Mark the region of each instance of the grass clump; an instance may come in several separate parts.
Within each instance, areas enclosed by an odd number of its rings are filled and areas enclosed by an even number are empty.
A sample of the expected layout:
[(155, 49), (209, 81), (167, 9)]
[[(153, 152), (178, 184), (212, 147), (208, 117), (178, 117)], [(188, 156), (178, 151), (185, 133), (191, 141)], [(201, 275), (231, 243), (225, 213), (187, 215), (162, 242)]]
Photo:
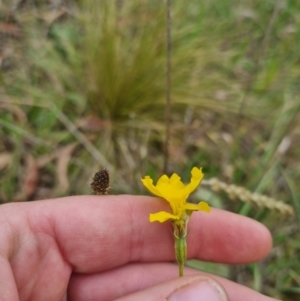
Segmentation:
[[(18, 200), (42, 199), (69, 194), (90, 193), (89, 182), (98, 167), (110, 169), (112, 180), (112, 191), (135, 193), (141, 189), (138, 185), (141, 174), (148, 174), (155, 178), (160, 173), (163, 159), (165, 88), (165, 2), (153, 0), (135, 1), (61, 1), (58, 5), (48, 1), (22, 1), (13, 6), (7, 1), (0, 4), (0, 54), (1, 59), (0, 80), (0, 203)], [(253, 1), (246, 3), (236, 0), (218, 1), (173, 1), (172, 103), (170, 157), (170, 170), (177, 172), (182, 170), (187, 179), (192, 165), (203, 166), (206, 179), (217, 177), (228, 185), (235, 184), (253, 192), (266, 195), (293, 205), (299, 219), (299, 149), (299, 89), (300, 23), (297, 15), (300, 5), (297, 1)], [(232, 279), (244, 277), (244, 283), (271, 295), (286, 300), (295, 300), (299, 294), (297, 288), (300, 265), (290, 258), (297, 258), (299, 235), (298, 221), (281, 219), (272, 212), (235, 201), (210, 193), (213, 202), (232, 211), (260, 220), (269, 226), (275, 239), (275, 246), (270, 257), (258, 265), (242, 267), (232, 273)], [(29, 190), (28, 183), (36, 183)]]

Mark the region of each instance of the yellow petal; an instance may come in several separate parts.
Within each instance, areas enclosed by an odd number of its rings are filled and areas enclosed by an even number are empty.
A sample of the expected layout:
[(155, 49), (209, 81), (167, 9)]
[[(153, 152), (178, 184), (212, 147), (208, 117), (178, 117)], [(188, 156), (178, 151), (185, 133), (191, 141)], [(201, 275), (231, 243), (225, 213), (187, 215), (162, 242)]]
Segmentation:
[(190, 183), (185, 187), (187, 195), (188, 195), (197, 188), (201, 181), (203, 177), (202, 169), (201, 169), (194, 167), (191, 172), (191, 176), (192, 175)]
[(176, 200), (176, 199), (180, 199), (181, 200), (186, 198), (185, 186), (182, 182), (180, 177), (175, 173), (169, 178), (165, 175), (160, 178), (157, 184), (157, 188), (160, 192), (164, 199), (165, 198), (170, 203), (178, 202)]
[(169, 183), (170, 181), (169, 177), (166, 175), (164, 175), (160, 177), (157, 182), (156, 187), (162, 186)]
[(171, 176), (170, 181), (170, 183), (172, 186), (178, 190), (186, 188), (185, 187), (185, 186), (182, 182), (180, 177), (175, 173)]
[(209, 213), (210, 211), (210, 207), (207, 202), (202, 201), (198, 204), (186, 203), (184, 207), (185, 210), (196, 211), (203, 211)]
[(162, 196), (159, 190), (153, 185), (153, 181), (149, 176), (145, 176), (145, 178), (141, 180), (144, 186), (153, 194), (157, 196), (162, 197)]
[(210, 213), (211, 210), (209, 205), (207, 205), (209, 204), (203, 201), (201, 201), (198, 205), (199, 210), (209, 213)]
[(199, 209), (198, 204), (188, 203), (187, 202), (184, 206), (184, 210), (195, 211), (199, 211)]
[(179, 216), (176, 216), (168, 212), (162, 211), (160, 211), (160, 212), (152, 214), (150, 214), (149, 218), (150, 222), (154, 222), (157, 221), (162, 223), (168, 220), (178, 220), (179, 218)]

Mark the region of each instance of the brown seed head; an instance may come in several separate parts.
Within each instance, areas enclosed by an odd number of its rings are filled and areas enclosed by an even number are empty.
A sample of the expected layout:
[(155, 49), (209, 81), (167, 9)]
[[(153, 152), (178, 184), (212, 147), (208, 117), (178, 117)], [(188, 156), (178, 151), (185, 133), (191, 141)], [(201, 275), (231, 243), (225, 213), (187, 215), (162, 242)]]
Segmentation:
[(103, 170), (98, 171), (94, 176), (92, 180), (91, 187), (97, 195), (103, 195), (108, 194), (108, 191), (110, 183), (110, 179), (109, 172), (107, 169), (103, 169)]

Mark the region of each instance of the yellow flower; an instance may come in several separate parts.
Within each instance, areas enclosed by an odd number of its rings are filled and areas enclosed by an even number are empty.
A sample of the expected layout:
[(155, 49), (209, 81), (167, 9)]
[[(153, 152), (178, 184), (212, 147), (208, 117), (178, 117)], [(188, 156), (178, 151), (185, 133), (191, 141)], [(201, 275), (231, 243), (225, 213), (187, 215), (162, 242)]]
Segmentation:
[(208, 213), (210, 212), (210, 208), (208, 204), (202, 201), (197, 204), (187, 203), (187, 199), (191, 192), (195, 190), (200, 183), (203, 177), (203, 174), (201, 169), (194, 167), (191, 172), (191, 179), (189, 184), (185, 185), (182, 182), (180, 178), (175, 172), (170, 178), (166, 175), (161, 176), (155, 187), (153, 184), (153, 180), (149, 176), (145, 176), (145, 178), (141, 179), (143, 184), (149, 191), (155, 195), (164, 199), (169, 203), (172, 213), (161, 211), (157, 213), (150, 214), (150, 222), (158, 221), (162, 223), (168, 220), (177, 221), (181, 220), (185, 220), (194, 211), (204, 211)]

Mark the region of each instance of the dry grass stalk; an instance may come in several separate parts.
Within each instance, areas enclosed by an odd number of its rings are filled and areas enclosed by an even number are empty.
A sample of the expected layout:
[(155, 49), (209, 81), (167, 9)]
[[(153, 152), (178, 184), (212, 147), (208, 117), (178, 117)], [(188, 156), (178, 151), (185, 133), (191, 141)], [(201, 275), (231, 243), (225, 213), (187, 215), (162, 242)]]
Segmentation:
[(222, 182), (216, 178), (212, 178), (208, 180), (203, 182), (204, 185), (210, 186), (211, 189), (216, 192), (225, 192), (230, 199), (234, 200), (238, 199), (251, 205), (256, 205), (260, 208), (267, 208), (276, 211), (281, 214), (290, 216), (294, 215), (294, 210), (291, 206), (286, 204), (282, 201), (277, 200), (258, 193), (254, 193), (241, 186), (231, 185)]

